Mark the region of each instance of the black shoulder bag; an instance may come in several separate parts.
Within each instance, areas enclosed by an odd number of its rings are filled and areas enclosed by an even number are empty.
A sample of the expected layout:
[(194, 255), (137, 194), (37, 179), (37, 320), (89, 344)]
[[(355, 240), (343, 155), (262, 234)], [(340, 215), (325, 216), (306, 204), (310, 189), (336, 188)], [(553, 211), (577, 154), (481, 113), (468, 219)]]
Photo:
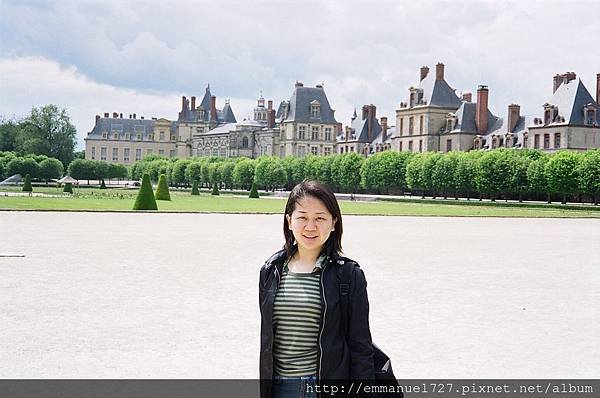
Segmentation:
[[(352, 277), (352, 273), (355, 267), (360, 267), (356, 262), (347, 261), (338, 268), (338, 275), (341, 315), (343, 333), (346, 338), (348, 333), (351, 307)], [(375, 380), (378, 385), (395, 386), (399, 385), (393, 372), (390, 358), (373, 342), (375, 376)], [(390, 393), (389, 397), (403, 398), (403, 393)], [(389, 395), (379, 393), (378, 397), (384, 397)]]

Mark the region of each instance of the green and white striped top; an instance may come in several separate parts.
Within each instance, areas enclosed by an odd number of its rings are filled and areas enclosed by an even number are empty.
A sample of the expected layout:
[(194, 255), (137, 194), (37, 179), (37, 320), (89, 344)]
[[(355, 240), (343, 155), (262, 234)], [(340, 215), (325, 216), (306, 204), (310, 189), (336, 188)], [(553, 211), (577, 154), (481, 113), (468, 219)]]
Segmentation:
[(320, 282), (322, 265), (327, 256), (323, 255), (317, 259), (313, 273), (296, 273), (288, 270), (288, 260), (284, 263), (282, 275), (277, 293), (275, 298), (273, 314), (274, 336), (273, 356), (275, 374), (282, 376), (306, 376), (315, 374), (317, 368), (318, 338), (321, 313)]

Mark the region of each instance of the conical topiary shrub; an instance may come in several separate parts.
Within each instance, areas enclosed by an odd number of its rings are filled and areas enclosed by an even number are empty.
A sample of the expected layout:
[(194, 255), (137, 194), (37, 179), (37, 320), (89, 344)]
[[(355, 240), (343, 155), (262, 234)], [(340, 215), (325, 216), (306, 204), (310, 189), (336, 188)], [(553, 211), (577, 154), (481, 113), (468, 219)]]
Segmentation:
[(197, 180), (194, 180), (192, 188), (191, 195), (199, 195), (198, 182)]
[(148, 174), (144, 174), (142, 179), (142, 183), (137, 197), (134, 205), (133, 210), (158, 210), (157, 204), (154, 195), (149, 175)]
[(158, 184), (155, 195), (156, 200), (165, 200), (170, 201), (171, 199), (168, 186), (167, 179), (165, 174), (161, 174), (159, 178)]
[(251, 187), (251, 191), (249, 197), (250, 198), (259, 198), (259, 194), (257, 190), (256, 184), (257, 183), (253, 182)]
[(216, 183), (213, 184), (213, 188), (211, 194), (212, 195), (220, 195), (219, 189), (218, 188), (218, 184)]
[(100, 189), (107, 189), (105, 183), (104, 179), (101, 179), (101, 182)]
[(73, 192), (72, 187), (72, 183), (66, 182), (63, 189), (63, 192), (70, 193), (72, 194)]
[(32, 189), (31, 178), (29, 174), (26, 174), (23, 186), (22, 191), (27, 192), (32, 192)]

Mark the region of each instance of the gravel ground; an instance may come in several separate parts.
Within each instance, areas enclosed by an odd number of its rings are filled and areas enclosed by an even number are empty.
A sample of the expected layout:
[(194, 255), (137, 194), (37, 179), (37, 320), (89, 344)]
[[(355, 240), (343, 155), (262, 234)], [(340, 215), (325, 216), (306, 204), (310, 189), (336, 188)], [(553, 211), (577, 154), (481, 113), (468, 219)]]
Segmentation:
[[(258, 376), (259, 316), (257, 291), (258, 271), (264, 260), (283, 243), (281, 228), (282, 216), (268, 215), (0, 212), (0, 378), (254, 378)], [(401, 378), (597, 378), (600, 365), (600, 220), (345, 216), (345, 253), (359, 262), (366, 273), (371, 307), (371, 329), (374, 340), (391, 356), (396, 375)]]

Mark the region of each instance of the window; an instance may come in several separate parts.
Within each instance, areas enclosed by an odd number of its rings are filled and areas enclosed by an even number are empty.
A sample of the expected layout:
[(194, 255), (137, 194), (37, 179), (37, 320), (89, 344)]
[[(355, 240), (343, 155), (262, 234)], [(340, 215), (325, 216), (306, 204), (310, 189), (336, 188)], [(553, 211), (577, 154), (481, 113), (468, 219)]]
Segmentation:
[(404, 121), (403, 123), (404, 118), (402, 117), (400, 118), (400, 122), (399, 135), (402, 136), (403, 134), (403, 127)]
[(535, 134), (534, 137), (534, 148), (538, 149), (540, 146), (540, 141), (539, 134)]
[(325, 140), (327, 141), (331, 141), (331, 128), (325, 128)]
[(331, 148), (329, 147), (325, 147), (324, 150), (324, 154), (325, 156), (330, 155), (331, 155)]
[(403, 143), (401, 140), (399, 143), (399, 151), (403, 151)]
[(151, 154), (153, 153), (153, 149), (147, 149), (146, 152), (147, 156), (149, 154)]
[(164, 150), (163, 149), (159, 149), (158, 154), (162, 156), (164, 156)]
[(504, 138), (500, 137), (499, 140), (499, 147), (503, 147), (504, 145)]
[(424, 119), (422, 115), (419, 118), (419, 133), (422, 134), (423, 134), (423, 125)]
[(118, 161), (118, 148), (113, 148), (112, 151), (112, 161)]
[(96, 149), (95, 147), (91, 147), (91, 159), (95, 159), (96, 153)]
[(142, 150), (140, 149), (136, 149), (135, 154), (135, 160), (137, 161), (141, 160), (141, 154)]
[(555, 133), (554, 136), (554, 148), (560, 148), (561, 145), (560, 144), (561, 134), (559, 133)]
[(350, 147), (350, 151), (353, 152), (354, 152), (354, 147), (352, 147), (354, 146)]
[(130, 140), (130, 133), (126, 133), (125, 136), (125, 140)]
[(413, 151), (413, 142), (412, 140), (408, 142), (408, 147), (409, 151)]
[(311, 117), (314, 118), (319, 118), (320, 116), (320, 105), (317, 101), (313, 101), (311, 104)]
[(175, 157), (175, 150), (170, 150), (169, 155), (169, 157)]
[(319, 127), (313, 126), (311, 130), (311, 140), (315, 140), (313, 141), (319, 140)]
[(419, 152), (422, 152), (423, 148), (423, 140), (421, 140), (423, 139), (419, 140)]
[(298, 156), (300, 157), (304, 157), (305, 155), (305, 147), (303, 146), (299, 146), (298, 149)]
[(550, 147), (550, 135), (548, 134), (544, 134), (544, 149), (549, 149)]
[(106, 147), (102, 147), (101, 150), (101, 157), (100, 161), (101, 160), (105, 161), (107, 156), (107, 149)]
[(248, 148), (248, 139), (247, 137), (243, 137), (242, 142), (242, 148)]
[(340, 147), (339, 150), (339, 152), (340, 154), (344, 153), (344, 147)]
[(154, 141), (154, 134), (149, 134), (148, 136), (149, 140)]
[(142, 138), (142, 134), (136, 134), (136, 138), (137, 140), (141, 140)]
[(410, 116), (412, 117), (409, 117), (409, 135), (413, 135), (414, 131), (414, 117)]
[(317, 155), (318, 147), (314, 146), (313, 146), (309, 149), (311, 149), (311, 154), (313, 155)]
[(524, 134), (523, 137), (523, 142), (522, 146), (523, 148), (527, 148), (528, 144), (528, 138), (526, 134)]
[(119, 138), (119, 134), (117, 133), (113, 133), (113, 138), (114, 140), (118, 140)]
[(103, 131), (102, 136), (103, 139), (107, 139), (108, 133), (104, 132)]
[(175, 134), (170, 133), (172, 134), (170, 134), (170, 139), (171, 141), (175, 141), (176, 137), (175, 139)]
[(551, 111), (552, 110), (548, 109), (544, 112), (544, 122), (545, 124), (549, 124), (551, 121)]
[(286, 147), (282, 146), (280, 148), (280, 157), (284, 157), (285, 155), (285, 148)]
[(163, 132), (159, 132), (159, 140), (164, 141), (165, 137), (165, 133)]
[(446, 151), (448, 152), (452, 151), (452, 139), (447, 139), (446, 144)]
[(304, 126), (299, 126), (298, 129), (298, 139), (304, 140), (305, 138), (306, 127)]
[(129, 162), (130, 152), (130, 148), (124, 148), (124, 162)]

